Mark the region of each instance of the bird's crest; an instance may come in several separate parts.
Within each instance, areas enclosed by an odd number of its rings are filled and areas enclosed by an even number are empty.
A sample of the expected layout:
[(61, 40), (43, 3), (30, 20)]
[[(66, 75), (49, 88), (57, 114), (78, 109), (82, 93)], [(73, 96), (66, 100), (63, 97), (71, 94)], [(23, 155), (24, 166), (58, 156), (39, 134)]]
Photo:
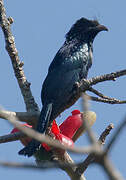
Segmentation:
[(76, 36), (82, 33), (88, 29), (88, 28), (98, 26), (96, 25), (100, 25), (99, 24), (98, 20), (89, 20), (85, 18), (80, 18), (82, 19), (77, 20), (75, 24), (74, 23), (70, 30), (66, 35), (66, 39), (69, 40), (75, 36)]

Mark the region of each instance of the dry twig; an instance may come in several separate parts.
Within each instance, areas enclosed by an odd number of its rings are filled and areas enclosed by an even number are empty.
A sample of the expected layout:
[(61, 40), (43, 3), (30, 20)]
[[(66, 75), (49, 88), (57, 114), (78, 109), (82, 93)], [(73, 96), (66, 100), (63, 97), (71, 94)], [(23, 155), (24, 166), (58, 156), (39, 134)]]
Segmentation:
[[(76, 171), (77, 172), (79, 173), (77, 174), (83, 174), (86, 169), (87, 169), (90, 164), (94, 162), (95, 158), (94, 154), (89, 154), (87, 158), (79, 165)], [(102, 145), (104, 145), (106, 137), (108, 136), (110, 132), (113, 128), (114, 127), (113, 124), (110, 124), (103, 132), (100, 136), (98, 141), (100, 141), (98, 142)]]
[(117, 138), (120, 134), (120, 132), (124, 129), (122, 128), (126, 127), (126, 116), (123, 121), (122, 121), (120, 125), (118, 125), (118, 127), (115, 132), (113, 136), (110, 140), (106, 148), (105, 149), (105, 154), (106, 154), (111, 150), (113, 145), (114, 145), (114, 143), (117, 139)]
[(126, 69), (122, 70), (116, 72), (112, 72), (112, 73), (99, 76), (97, 76), (87, 80), (85, 79), (82, 80), (80, 84), (80, 89), (82, 89), (81, 93), (83, 90), (84, 88), (85, 90), (84, 83), (86, 87), (87, 85), (87, 89), (89, 87), (90, 89), (90, 86), (95, 85), (98, 83), (106, 81), (109, 81), (114, 80), (114, 82), (116, 78), (126, 75)]
[(16, 132), (12, 134), (3, 135), (5, 136), (0, 136), (0, 144), (3, 143), (5, 143), (19, 140), (22, 138), (26, 137), (26, 135), (20, 132)]
[(123, 100), (114, 99), (116, 98), (111, 99), (110, 97), (110, 99), (106, 99), (98, 97), (90, 96), (88, 95), (91, 100), (93, 101), (106, 103), (111, 104), (126, 104), (126, 100), (121, 101)]
[(115, 98), (113, 98), (106, 96), (97, 90), (91, 87), (89, 87), (88, 91), (89, 91), (97, 95), (98, 96), (100, 97), (95, 97), (87, 95), (90, 99), (94, 101), (107, 103), (112, 104), (125, 104), (126, 102), (126, 100), (124, 100), (122, 101)]

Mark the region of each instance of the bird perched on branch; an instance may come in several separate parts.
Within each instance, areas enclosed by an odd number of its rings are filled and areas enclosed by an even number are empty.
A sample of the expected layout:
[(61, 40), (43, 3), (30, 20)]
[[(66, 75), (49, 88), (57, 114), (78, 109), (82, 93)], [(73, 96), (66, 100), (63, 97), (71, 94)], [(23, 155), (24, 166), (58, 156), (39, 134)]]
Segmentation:
[[(70, 30), (66, 35), (66, 39), (64, 43), (55, 56), (52, 62), (49, 67), (47, 75), (42, 87), (41, 97), (43, 106), (41, 112), (39, 120), (37, 126), (36, 130), (41, 133), (44, 133), (47, 127), (47, 126), (51, 125), (52, 121), (61, 113), (66, 109), (75, 103), (80, 96), (76, 92), (76, 83), (81, 81), (83, 78), (87, 78), (88, 71), (92, 64), (92, 60), (93, 46), (92, 46), (95, 36), (101, 31), (109, 31), (106, 27), (102, 25), (96, 20), (89, 20), (85, 18), (81, 18), (72, 26)], [(24, 155), (31, 156), (38, 150), (40, 146), (40, 142), (36, 141), (37, 140), (32, 140), (26, 147), (19, 151), (19, 154)]]

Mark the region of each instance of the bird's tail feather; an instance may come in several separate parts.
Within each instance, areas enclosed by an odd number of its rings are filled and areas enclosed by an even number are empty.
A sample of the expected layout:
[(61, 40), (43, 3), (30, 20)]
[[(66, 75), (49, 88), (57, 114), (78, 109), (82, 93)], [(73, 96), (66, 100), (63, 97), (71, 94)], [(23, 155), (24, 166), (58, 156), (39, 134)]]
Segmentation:
[(48, 105), (43, 107), (41, 112), (39, 120), (37, 126), (37, 131), (41, 132), (39, 133), (44, 133), (48, 124), (49, 120), (50, 122), (50, 118), (52, 111), (52, 103), (48, 104)]
[[(37, 129), (36, 130), (41, 133), (44, 133), (48, 124), (49, 120), (50, 122), (50, 118), (52, 111), (52, 103), (48, 104), (47, 106), (43, 106), (40, 116), (37, 126)], [(37, 141), (33, 139), (28, 145), (18, 152), (20, 155), (24, 155), (29, 157), (33, 155), (40, 147), (40, 142)]]

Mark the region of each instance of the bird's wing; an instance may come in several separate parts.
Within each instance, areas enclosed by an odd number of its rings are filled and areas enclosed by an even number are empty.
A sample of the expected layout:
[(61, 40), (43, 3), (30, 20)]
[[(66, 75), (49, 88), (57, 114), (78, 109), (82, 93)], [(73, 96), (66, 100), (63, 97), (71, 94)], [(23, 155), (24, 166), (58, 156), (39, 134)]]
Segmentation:
[[(78, 68), (79, 69), (71, 70), (67, 72), (61, 69), (48, 75), (45, 80), (43, 84), (42, 92), (41, 96), (43, 104), (47, 104), (52, 103), (53, 105), (52, 109), (54, 110), (55, 108), (56, 113), (53, 114), (56, 114), (58, 113), (58, 115), (67, 108), (64, 107), (68, 104), (72, 97), (75, 83), (79, 81), (80, 79), (79, 75), (81, 70)], [(54, 116), (54, 118), (56, 118), (55, 115)]]
[(70, 43), (66, 43), (66, 41), (65, 41), (62, 47), (59, 49), (50, 65), (48, 71), (50, 72), (56, 69), (61, 66), (63, 65), (61, 64), (67, 63), (72, 60), (69, 56), (72, 55), (72, 54), (77, 43), (78, 42), (74, 41)]

